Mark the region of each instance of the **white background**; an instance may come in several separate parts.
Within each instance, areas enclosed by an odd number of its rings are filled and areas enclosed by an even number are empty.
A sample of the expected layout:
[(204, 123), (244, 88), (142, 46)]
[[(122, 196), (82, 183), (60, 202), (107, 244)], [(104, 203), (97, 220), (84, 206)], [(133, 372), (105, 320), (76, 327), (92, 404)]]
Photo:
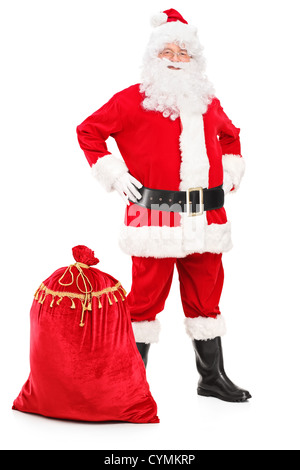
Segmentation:
[[(157, 1), (45, 0), (1, 1), (0, 22), (1, 60), (1, 170), (0, 174), (1, 208), (1, 316), (0, 339), (1, 382), (0, 391), (0, 445), (2, 449), (199, 449), (210, 450), (299, 449), (299, 357), (299, 204), (299, 66), (298, 1), (257, 0)], [(161, 423), (157, 425), (109, 424), (90, 424), (53, 420), (12, 411), (11, 407), (29, 373), (29, 313), (34, 293), (39, 284), (58, 268), (73, 263), (71, 247), (82, 243), (93, 249), (101, 261), (99, 267), (120, 280), (128, 292), (131, 285), (131, 260), (118, 247), (118, 233), (125, 209), (119, 195), (106, 193), (91, 176), (89, 167), (77, 142), (76, 126), (108, 100), (115, 93), (139, 81), (141, 60), (151, 31), (150, 20), (152, 14), (172, 7), (179, 10), (188, 21), (197, 26), (207, 60), (207, 70), (225, 110), (236, 126), (241, 128), (242, 151), (247, 164), (247, 171), (239, 192), (228, 197), (226, 205), (229, 218), (232, 222), (234, 249), (224, 256), (226, 278), (221, 306), (229, 332), (223, 340), (226, 372), (237, 384), (250, 390), (254, 397), (248, 404), (232, 404), (196, 396), (197, 377), (191, 342), (185, 332), (176, 273), (165, 311), (160, 314), (162, 329), (160, 343), (152, 347), (149, 361), (148, 378), (153, 396), (157, 402)], [(110, 151), (117, 152), (114, 141), (108, 141)]]

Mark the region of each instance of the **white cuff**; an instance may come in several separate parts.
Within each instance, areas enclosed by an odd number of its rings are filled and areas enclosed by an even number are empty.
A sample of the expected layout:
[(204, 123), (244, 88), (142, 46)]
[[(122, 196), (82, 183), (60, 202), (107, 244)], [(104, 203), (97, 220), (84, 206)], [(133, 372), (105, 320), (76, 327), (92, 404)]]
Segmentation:
[(198, 340), (209, 340), (226, 335), (226, 328), (225, 321), (222, 315), (218, 315), (216, 319), (209, 317), (185, 318), (185, 322), (186, 330), (187, 334), (193, 339)]
[(116, 180), (125, 173), (129, 171), (124, 161), (110, 154), (99, 158), (97, 162), (92, 166), (92, 174), (109, 193), (113, 190), (113, 186)]
[(138, 343), (144, 343), (149, 344), (154, 343), (158, 343), (159, 339), (160, 330), (161, 328), (159, 320), (153, 320), (155, 321), (150, 321), (132, 322), (132, 326), (134, 334), (135, 340)]

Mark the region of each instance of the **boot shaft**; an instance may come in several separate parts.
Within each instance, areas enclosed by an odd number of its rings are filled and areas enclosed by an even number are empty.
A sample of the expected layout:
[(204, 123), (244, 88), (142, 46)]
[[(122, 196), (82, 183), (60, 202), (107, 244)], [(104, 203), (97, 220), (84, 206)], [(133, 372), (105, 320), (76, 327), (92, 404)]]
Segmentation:
[(148, 355), (150, 347), (150, 344), (142, 343), (137, 342), (136, 345), (139, 352), (143, 360), (146, 369), (147, 366), (148, 360)]
[(211, 340), (193, 340), (193, 344), (196, 356), (197, 369), (199, 373), (203, 378), (207, 376), (225, 374), (224, 368), (224, 364), (221, 337), (216, 338)]
[(218, 337), (214, 339), (205, 341), (199, 340), (193, 340), (193, 344), (196, 356), (196, 362), (198, 371), (200, 375), (200, 379), (198, 385), (198, 394), (203, 396), (219, 398), (219, 399), (231, 402), (244, 402), (251, 398), (251, 396), (249, 392), (238, 387), (227, 377), (224, 368), (223, 353), (221, 339), (222, 338)]

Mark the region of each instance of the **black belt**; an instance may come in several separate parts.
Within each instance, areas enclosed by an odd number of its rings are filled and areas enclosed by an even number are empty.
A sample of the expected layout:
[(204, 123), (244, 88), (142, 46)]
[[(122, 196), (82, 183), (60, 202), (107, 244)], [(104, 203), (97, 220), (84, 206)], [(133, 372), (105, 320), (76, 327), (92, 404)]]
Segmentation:
[(192, 188), (185, 191), (172, 191), (152, 189), (142, 187), (139, 191), (143, 197), (134, 203), (148, 209), (171, 212), (185, 212), (190, 216), (202, 215), (204, 211), (215, 210), (223, 207), (224, 203), (224, 192), (222, 186), (211, 188)]

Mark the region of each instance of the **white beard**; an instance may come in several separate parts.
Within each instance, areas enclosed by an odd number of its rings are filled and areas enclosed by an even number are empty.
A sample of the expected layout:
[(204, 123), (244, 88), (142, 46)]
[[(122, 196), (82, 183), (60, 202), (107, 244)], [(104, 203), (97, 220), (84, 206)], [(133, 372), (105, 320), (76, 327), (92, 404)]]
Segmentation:
[[(140, 89), (146, 95), (142, 106), (147, 110), (158, 111), (162, 113), (164, 117), (174, 120), (180, 116), (180, 111), (186, 110), (187, 112), (204, 114), (214, 94), (214, 90), (212, 85), (203, 72), (203, 62), (193, 59), (189, 62), (172, 62), (168, 60), (155, 57), (145, 61), (142, 71), (142, 77)], [(179, 70), (168, 69), (170, 65), (181, 69)]]

